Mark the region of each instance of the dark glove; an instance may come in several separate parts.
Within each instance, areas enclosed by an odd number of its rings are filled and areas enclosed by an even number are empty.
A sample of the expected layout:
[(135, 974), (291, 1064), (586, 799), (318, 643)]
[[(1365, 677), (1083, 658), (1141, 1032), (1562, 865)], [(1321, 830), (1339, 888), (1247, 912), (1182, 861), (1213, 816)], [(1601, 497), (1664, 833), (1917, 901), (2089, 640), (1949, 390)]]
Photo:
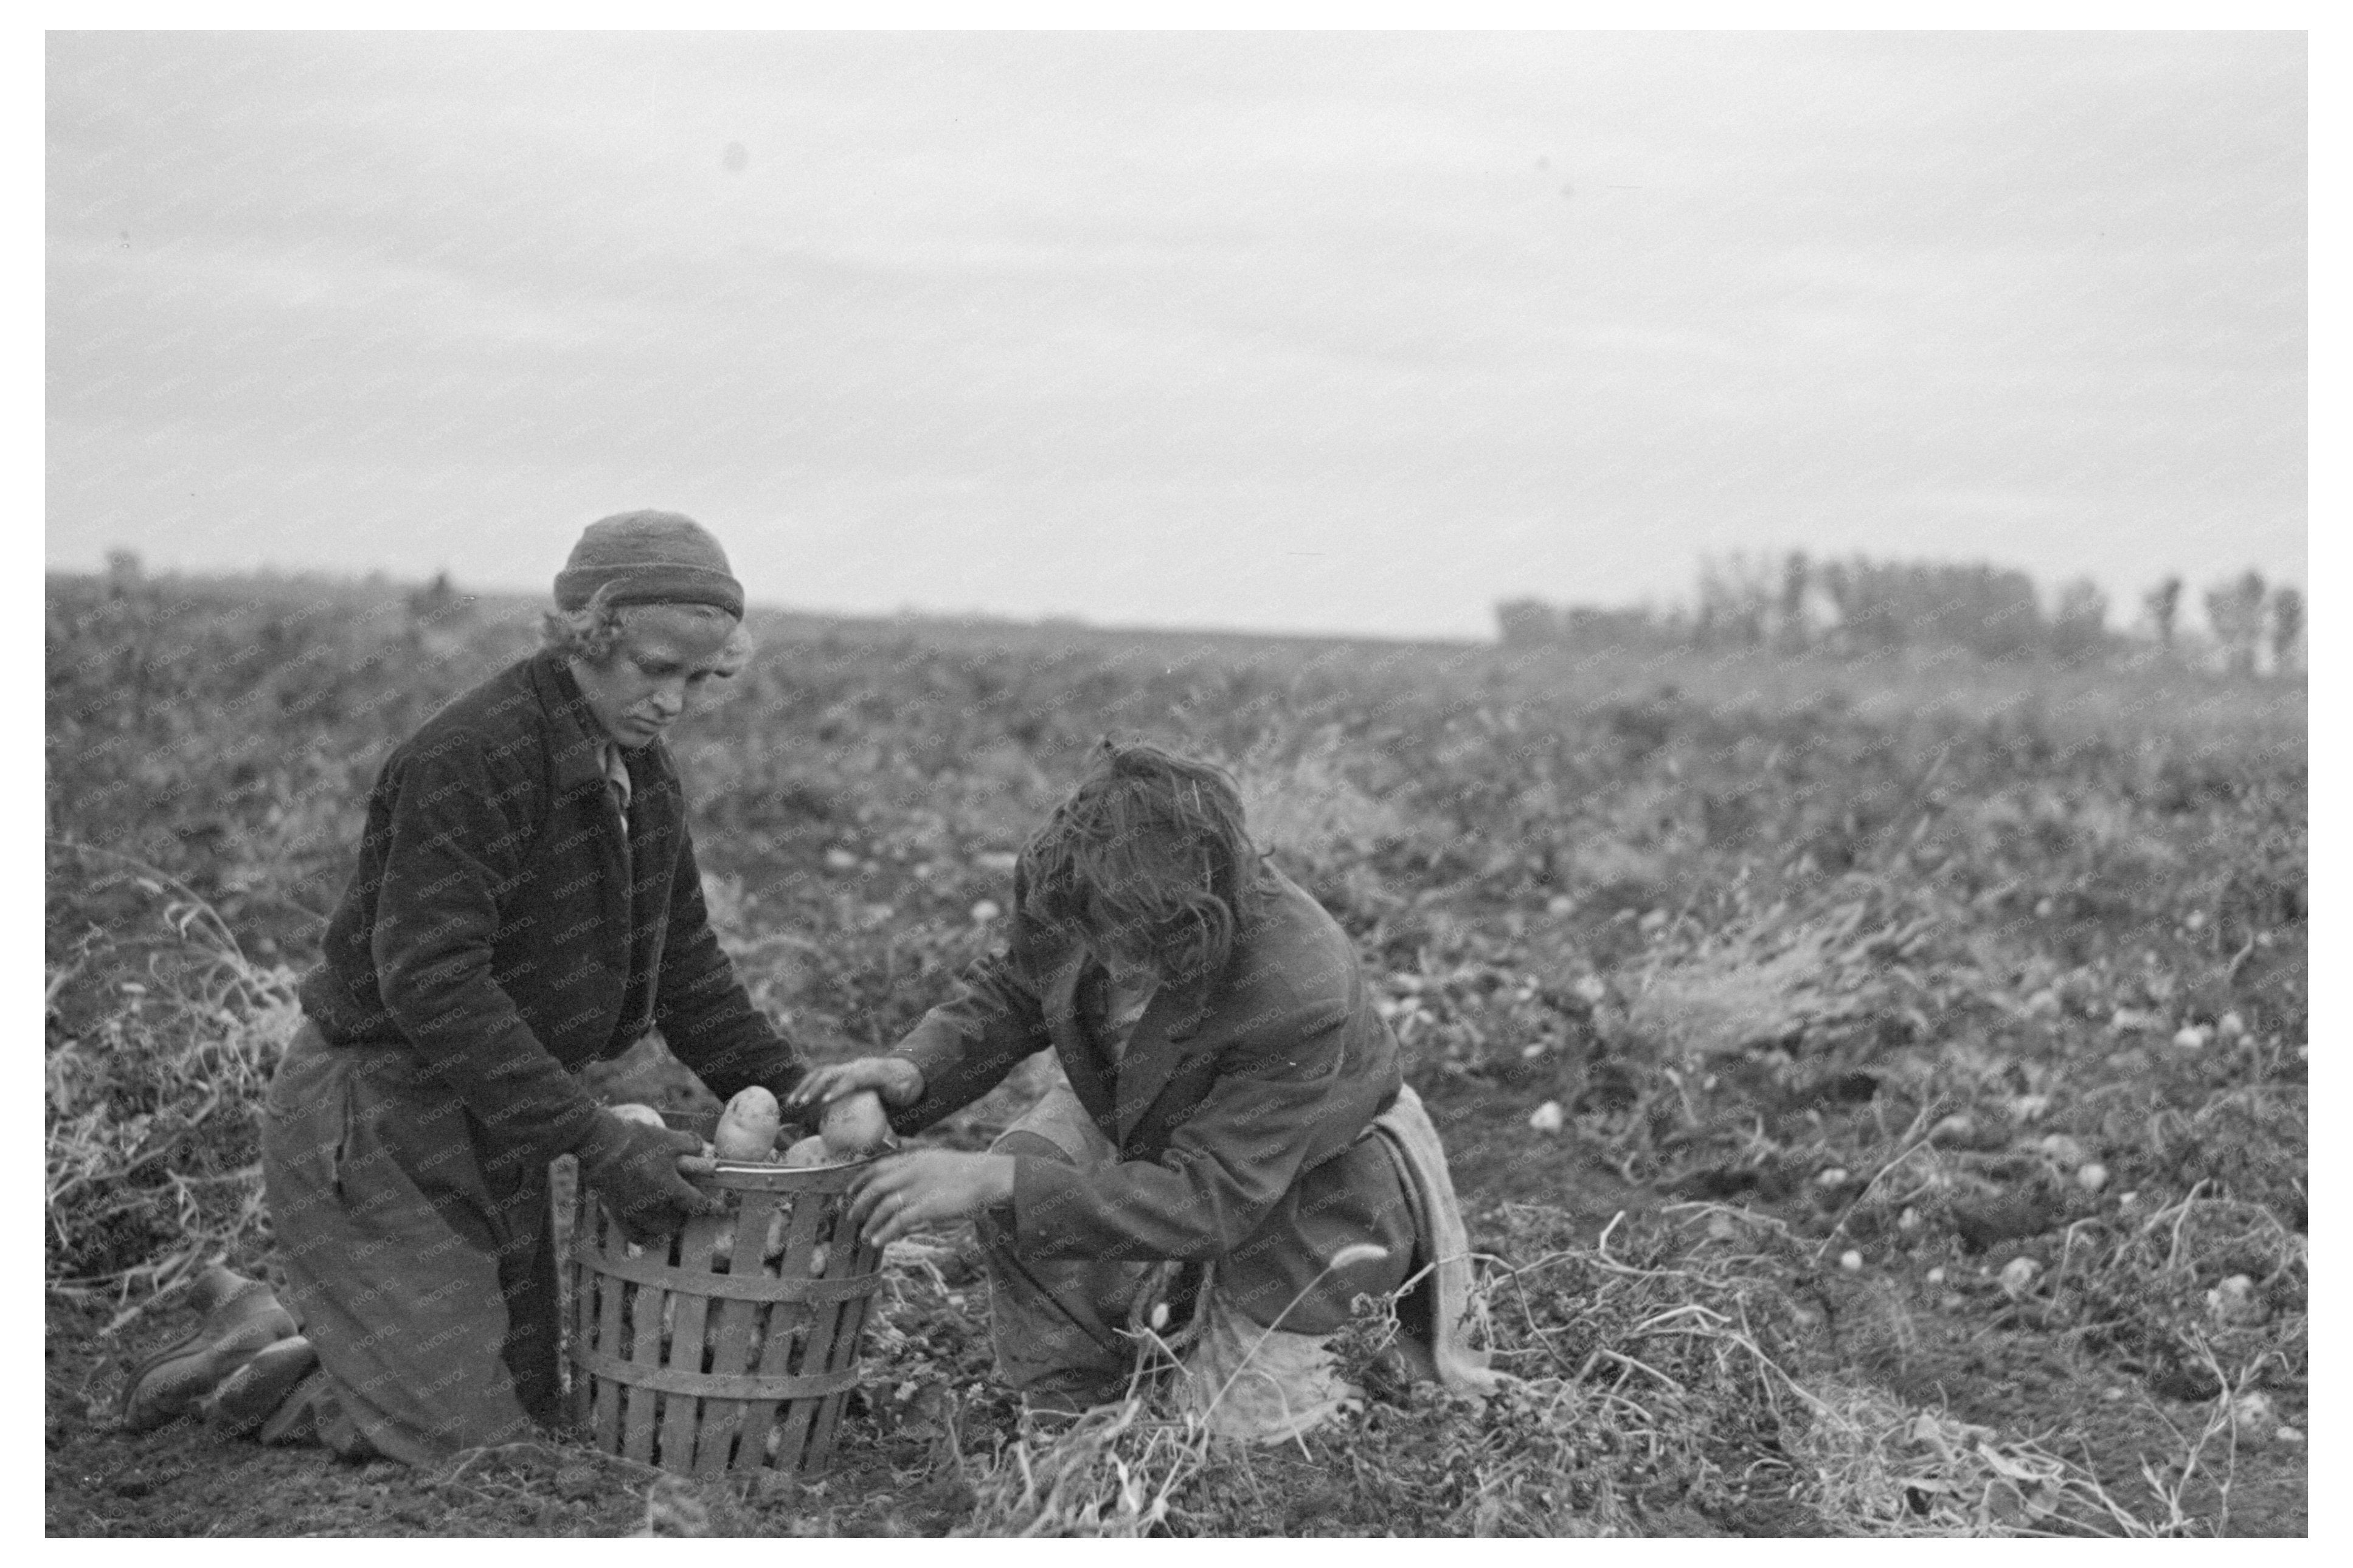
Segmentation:
[(577, 1150), (582, 1172), (629, 1239), (643, 1244), (663, 1239), (681, 1226), (689, 1217), (721, 1212), (724, 1200), (703, 1193), (679, 1173), (681, 1156), (700, 1156), (702, 1143), (692, 1133), (650, 1127), (599, 1111), (595, 1127)]

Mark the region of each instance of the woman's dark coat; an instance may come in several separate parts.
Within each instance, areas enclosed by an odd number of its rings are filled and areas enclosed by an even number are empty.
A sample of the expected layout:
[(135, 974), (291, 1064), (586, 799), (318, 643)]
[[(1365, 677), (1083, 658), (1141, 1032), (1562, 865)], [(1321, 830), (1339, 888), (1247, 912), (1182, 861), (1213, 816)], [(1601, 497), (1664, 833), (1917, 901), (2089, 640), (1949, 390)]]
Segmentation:
[(755, 1082), (782, 1091), (804, 1070), (797, 1054), (754, 1006), (710, 928), (677, 774), (660, 742), (622, 752), (632, 784), (627, 847), (600, 763), (602, 731), (560, 656), (543, 652), (515, 664), (447, 706), (388, 757), (371, 793), (357, 868), (329, 924), (322, 962), (301, 984), (301, 1005), (330, 1046), (405, 1042), (456, 1094), (497, 1143), (536, 1157), (576, 1148), (599, 1111), (572, 1070), (622, 1053), (650, 1027), (721, 1098)]

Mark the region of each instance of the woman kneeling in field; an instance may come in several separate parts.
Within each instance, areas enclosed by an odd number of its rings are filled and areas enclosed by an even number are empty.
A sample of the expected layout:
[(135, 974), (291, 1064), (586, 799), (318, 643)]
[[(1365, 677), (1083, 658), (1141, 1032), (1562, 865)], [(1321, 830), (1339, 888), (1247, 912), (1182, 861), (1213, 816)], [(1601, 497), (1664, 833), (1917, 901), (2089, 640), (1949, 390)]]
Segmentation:
[(548, 1219), (548, 1164), (567, 1151), (632, 1238), (657, 1239), (717, 1203), (688, 1178), (710, 1171), (692, 1135), (627, 1122), (597, 1104), (578, 1070), (625, 1052), (652, 1027), (721, 1100), (755, 1084), (783, 1093), (802, 1076), (801, 1055), (754, 1006), (710, 926), (679, 778), (662, 736), (748, 657), (742, 592), (716, 540), (689, 518), (632, 511), (590, 524), (558, 577), (543, 648), (451, 701), (387, 758), (372, 790), (356, 866), (300, 993), (305, 1019), (274, 1073), (261, 1132), (263, 1177), (287, 1301), (265, 1283), (216, 1267), (197, 1281), (198, 1328), (136, 1367), (121, 1399), (123, 1426), (140, 1432), (190, 1415), (269, 1443), (317, 1441), (343, 1457), (432, 1464), (465, 1447), (515, 1442), (562, 1424), (555, 1246)]
[(989, 1091), (1023, 1058), (1052, 1047), (1066, 1076), (982, 1155), (933, 1149), (881, 1160), (860, 1182), (852, 1215), (879, 1244), (920, 1226), (974, 1217), (987, 1256), (997, 1366), (1032, 1413), (1067, 1415), (1122, 1394), (1145, 1327), (1162, 1328), (1186, 1362), (1187, 1395), (1216, 1432), (1279, 1438), (1320, 1424), (1349, 1396), (1325, 1344), (1358, 1297), (1413, 1285), (1401, 1311), (1408, 1363), (1461, 1391), (1483, 1394), (1493, 1377), (1468, 1337), (1466, 1245), (1444, 1158), (1345, 931), (1251, 845), (1233, 783), (1218, 768), (1144, 744), (1108, 746), (1018, 858), (1008, 947), (971, 969), (953, 999), (930, 1012), (890, 1055), (814, 1069), (793, 1095), (803, 1105), (871, 1088), (880, 1091), (900, 1132), (920, 1131)]

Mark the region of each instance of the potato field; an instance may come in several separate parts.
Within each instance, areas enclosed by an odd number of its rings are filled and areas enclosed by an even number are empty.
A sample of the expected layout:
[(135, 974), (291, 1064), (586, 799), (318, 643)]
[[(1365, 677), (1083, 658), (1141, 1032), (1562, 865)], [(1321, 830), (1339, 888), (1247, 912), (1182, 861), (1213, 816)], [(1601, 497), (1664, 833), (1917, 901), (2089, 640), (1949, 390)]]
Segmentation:
[[(557, 1436), (422, 1471), (218, 1439), (191, 1422), (131, 1436), (112, 1415), (126, 1363), (190, 1325), (185, 1288), (208, 1262), (267, 1271), (257, 1133), (260, 1093), (298, 1016), (292, 993), (351, 867), (366, 790), (387, 751), (439, 705), (535, 645), (534, 605), (381, 584), (142, 577), (48, 579), (46, 787), (47, 1524), (50, 1534), (2304, 1535), (2308, 1426), (2306, 690), (2301, 679), (2226, 679), (2170, 668), (1366, 643), (753, 614), (759, 658), (674, 739), (714, 918), (757, 1002), (821, 1060), (887, 1048), (1000, 933), (1014, 852), (1103, 736), (1143, 737), (1220, 758), (1241, 781), (1258, 840), (1353, 933), (1452, 1160), (1505, 1392), (1482, 1408), (1377, 1376), (1385, 1304), (1366, 1300), (1346, 1335), (1364, 1407), (1301, 1443), (1248, 1450), (1206, 1441), (1153, 1391), (1050, 1438), (1026, 1439), (990, 1370), (986, 1290), (967, 1229), (892, 1247), (830, 1471), (760, 1495), (672, 1479)], [(611, 1097), (685, 1106), (699, 1089), (650, 1042), (596, 1076)], [(929, 1137), (979, 1148), (1045, 1083), (1040, 1062)]]

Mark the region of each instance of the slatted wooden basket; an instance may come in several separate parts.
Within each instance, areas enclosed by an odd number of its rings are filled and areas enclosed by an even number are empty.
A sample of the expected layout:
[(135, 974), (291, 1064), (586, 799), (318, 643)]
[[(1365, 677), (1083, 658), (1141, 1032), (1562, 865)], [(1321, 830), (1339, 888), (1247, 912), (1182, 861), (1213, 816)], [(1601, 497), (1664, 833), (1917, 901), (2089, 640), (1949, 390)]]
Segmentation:
[[(859, 1379), (858, 1352), (871, 1299), (880, 1285), (880, 1251), (865, 1245), (848, 1223), (848, 1188), (862, 1163), (799, 1169), (723, 1163), (711, 1183), (728, 1199), (725, 1214), (691, 1220), (667, 1242), (633, 1248), (584, 1180), (578, 1184), (569, 1258), (569, 1343), (574, 1415), (603, 1450), (682, 1474), (764, 1484), (822, 1470), (829, 1461), (840, 1410)], [(712, 1117), (672, 1114), (671, 1124), (709, 1137)]]

